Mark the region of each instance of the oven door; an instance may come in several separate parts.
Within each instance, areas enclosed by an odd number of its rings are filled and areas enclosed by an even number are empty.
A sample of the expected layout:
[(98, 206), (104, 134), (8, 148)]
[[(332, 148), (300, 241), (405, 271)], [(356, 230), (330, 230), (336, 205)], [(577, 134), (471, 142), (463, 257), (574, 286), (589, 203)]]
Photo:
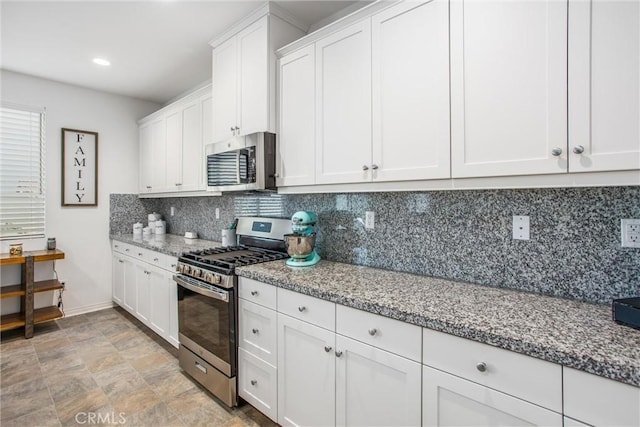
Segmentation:
[(177, 282), (178, 296), (178, 308), (179, 338), (180, 344), (184, 346), (229, 377), (234, 377), (236, 373), (236, 357), (235, 298), (233, 289), (223, 289), (211, 286), (212, 289), (206, 289), (197, 285), (197, 280), (183, 275), (175, 275), (173, 279)]

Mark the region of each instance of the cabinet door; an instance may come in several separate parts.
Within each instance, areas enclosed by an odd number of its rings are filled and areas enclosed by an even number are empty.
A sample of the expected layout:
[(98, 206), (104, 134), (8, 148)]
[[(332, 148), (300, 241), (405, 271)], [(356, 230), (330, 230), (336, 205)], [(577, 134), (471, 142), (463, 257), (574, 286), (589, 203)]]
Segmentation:
[(124, 265), (124, 308), (131, 313), (135, 315), (137, 303), (136, 280), (136, 265), (129, 257), (123, 257)]
[(194, 191), (204, 189), (204, 179), (202, 174), (204, 161), (204, 150), (202, 140), (202, 130), (200, 106), (200, 101), (197, 100), (184, 106), (182, 110), (182, 140), (181, 163), (181, 177), (179, 189), (182, 191)]
[[(640, 81), (640, 5), (639, 1), (615, 0), (593, 0), (589, 1), (570, 1), (569, 6), (569, 159), (569, 171), (574, 172), (640, 169)], [(573, 153), (574, 149), (583, 147), (582, 153)]]
[(280, 164), (278, 186), (285, 186), (315, 184), (315, 47), (311, 45), (282, 58), (279, 63), (279, 119), (278, 148)]
[(336, 362), (336, 426), (419, 426), (421, 422), (421, 364), (342, 336), (336, 335), (336, 354), (343, 352)]
[(149, 282), (149, 299), (150, 303), (149, 312), (149, 318), (151, 329), (163, 338), (168, 339), (169, 332), (170, 312), (169, 314), (170, 295), (169, 282), (166, 276), (170, 276), (168, 272), (155, 268), (148, 268), (149, 274), (148, 273)]
[(153, 122), (151, 126), (152, 140), (150, 146), (151, 152), (144, 153), (142, 154), (150, 157), (151, 161), (149, 167), (151, 171), (152, 180), (150, 192), (161, 192), (166, 191), (167, 187), (166, 176), (166, 120), (163, 118)]
[(149, 324), (150, 308), (150, 281), (149, 277), (150, 273), (149, 268), (146, 264), (140, 263), (135, 263), (135, 285), (136, 301), (135, 314), (137, 318), (147, 325)]
[(233, 136), (234, 129), (236, 125), (237, 103), (237, 63), (236, 38), (234, 37), (213, 50), (212, 93), (212, 99), (213, 105), (212, 112), (213, 130), (214, 142), (225, 140)]
[[(524, 1), (455, 0), (450, 4), (451, 28), (451, 87), (452, 177), (466, 177), (557, 173), (567, 171), (566, 151), (567, 139), (567, 3), (553, 0)], [(562, 155), (554, 157), (551, 152), (556, 148), (562, 150)]]
[(148, 193), (152, 191), (153, 178), (152, 153), (152, 148), (153, 128), (151, 123), (146, 123), (139, 126), (139, 165), (140, 169), (139, 174), (139, 193)]
[(334, 351), (335, 333), (278, 313), (278, 423), (283, 426), (330, 426), (335, 424), (335, 360)]
[(261, 19), (244, 30), (237, 35), (237, 41), (239, 72), (239, 83), (237, 124), (241, 136), (262, 131), (274, 131), (269, 128), (269, 121), (268, 114), (269, 110), (268, 91), (269, 84), (268, 21), (268, 15)]
[(240, 347), (238, 353), (238, 395), (271, 419), (277, 422), (277, 369), (271, 365)]
[(125, 281), (125, 262), (122, 256), (114, 254), (112, 257), (112, 300), (122, 307), (124, 303)]
[(373, 173), (373, 179), (382, 181), (450, 178), (449, 69), (449, 5), (447, 0), (431, 0), (427, 1), (402, 3), (373, 16), (372, 21), (373, 163), (378, 167)]
[(168, 191), (179, 191), (182, 179), (182, 147), (183, 143), (182, 132), (183, 127), (182, 112), (181, 107), (171, 112), (166, 116), (166, 183)]
[(179, 348), (179, 343), (178, 310), (178, 306), (177, 283), (173, 279), (172, 274), (169, 274), (166, 279), (169, 296), (169, 312), (168, 310), (169, 323), (168, 340), (174, 347)]
[(371, 37), (370, 20), (365, 20), (318, 41), (316, 47), (316, 183), (321, 184), (371, 181)]
[[(205, 146), (208, 144), (213, 142), (212, 104), (212, 98), (210, 93), (209, 95), (201, 98), (200, 101), (201, 125), (202, 127), (202, 145)], [(204, 159), (203, 162), (204, 165)]]
[(530, 403), (435, 369), (423, 366), (423, 426), (562, 426), (562, 415)]

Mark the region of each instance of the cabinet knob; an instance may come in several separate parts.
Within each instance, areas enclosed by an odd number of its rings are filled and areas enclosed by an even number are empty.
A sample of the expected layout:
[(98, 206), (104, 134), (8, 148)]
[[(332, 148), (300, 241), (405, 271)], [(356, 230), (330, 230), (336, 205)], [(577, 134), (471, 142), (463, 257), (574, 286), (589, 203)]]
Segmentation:
[(258, 295), (258, 291), (251, 291), (251, 295), (253, 296), (257, 296)]
[(342, 351), (336, 351), (335, 353), (336, 357), (341, 357), (342, 355)]
[(582, 145), (578, 145), (574, 147), (572, 151), (576, 154), (582, 154), (584, 151), (584, 147)]
[(235, 129), (235, 130), (239, 132), (240, 128), (236, 126)]
[(124, 261), (123, 260), (119, 260), (118, 259), (119, 263), (124, 263)]
[(131, 250), (128, 248), (124, 250), (126, 251), (124, 252), (128, 252)]
[(234, 132), (234, 127), (232, 127), (234, 126), (230, 127), (230, 131), (233, 132)]
[(374, 170), (376, 170), (380, 167), (378, 165), (374, 164), (373, 163), (371, 168)]
[(306, 307), (304, 306), (299, 306), (298, 309), (299, 312), (304, 312), (306, 309)]
[(257, 380), (251, 380), (250, 382), (252, 386), (256, 386), (257, 384)]
[(363, 165), (362, 168), (363, 171), (366, 171), (370, 168), (366, 165)]
[(143, 254), (142, 253), (138, 253), (138, 256), (142, 256)]
[(373, 336), (376, 335), (377, 331), (377, 329), (373, 328), (372, 328), (368, 330), (369, 335)]
[(479, 362), (476, 366), (477, 370), (481, 372), (485, 372), (487, 369), (486, 363), (484, 362)]
[(147, 189), (151, 189), (153, 187), (149, 186), (146, 186)]
[(562, 149), (558, 147), (555, 148), (551, 150), (551, 154), (556, 157), (560, 156), (562, 153)]
[(258, 334), (259, 330), (257, 328), (253, 328), (252, 331), (253, 334)]
[(325, 346), (324, 349), (326, 353), (327, 351), (327, 353), (331, 351), (332, 349), (332, 347), (330, 346)]
[(175, 268), (176, 266), (176, 264), (171, 264), (171, 268)]
[(160, 260), (158, 258), (154, 258), (154, 262), (158, 262)]
[(181, 183), (176, 183), (175, 186), (180, 186), (183, 184)]

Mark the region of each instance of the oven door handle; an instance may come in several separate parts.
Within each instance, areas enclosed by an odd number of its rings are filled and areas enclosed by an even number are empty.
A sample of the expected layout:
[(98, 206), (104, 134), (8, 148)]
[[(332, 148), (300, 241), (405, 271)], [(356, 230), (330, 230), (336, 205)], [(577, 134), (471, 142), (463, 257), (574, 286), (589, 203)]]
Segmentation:
[(176, 275), (173, 276), (174, 281), (176, 281), (178, 285), (182, 286), (187, 289), (202, 295), (205, 296), (214, 298), (229, 303), (229, 292), (221, 290), (211, 290), (202, 288), (191, 284), (180, 277)]

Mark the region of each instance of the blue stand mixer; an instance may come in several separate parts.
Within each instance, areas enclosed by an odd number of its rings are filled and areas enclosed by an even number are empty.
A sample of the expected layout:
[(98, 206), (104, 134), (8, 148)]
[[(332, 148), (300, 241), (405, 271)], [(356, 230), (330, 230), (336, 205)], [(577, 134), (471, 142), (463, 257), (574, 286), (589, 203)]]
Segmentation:
[(316, 234), (313, 230), (318, 219), (315, 213), (308, 211), (298, 211), (291, 217), (293, 233), (284, 236), (287, 252), (290, 256), (286, 264), (293, 267), (305, 267), (312, 266), (318, 263), (321, 259), (314, 249)]

